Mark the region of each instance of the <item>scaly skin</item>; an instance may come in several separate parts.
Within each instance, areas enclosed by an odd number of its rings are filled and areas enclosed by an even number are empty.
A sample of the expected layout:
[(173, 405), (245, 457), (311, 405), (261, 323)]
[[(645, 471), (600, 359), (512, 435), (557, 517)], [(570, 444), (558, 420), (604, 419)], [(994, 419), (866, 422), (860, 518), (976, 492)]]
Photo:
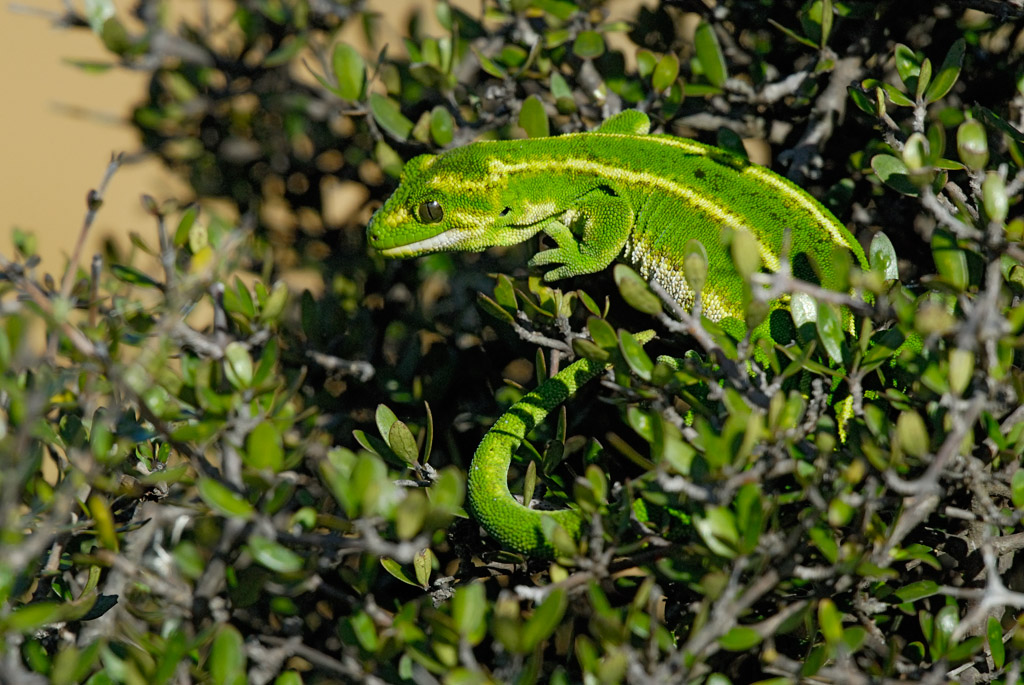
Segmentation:
[(581, 358), (523, 397), (495, 422), (478, 446), (469, 470), (467, 486), (470, 510), (483, 527), (506, 547), (525, 554), (549, 558), (554, 555), (551, 537), (551, 524), (545, 526), (544, 519), (549, 519), (566, 530), (573, 539), (579, 539), (582, 527), (582, 519), (578, 511), (571, 509), (541, 511), (526, 507), (512, 496), (507, 483), (507, 476), (512, 457), (525, 437), (554, 409), (576, 393), (580, 387), (603, 372), (607, 364)]
[[(729, 230), (747, 230), (755, 237), (765, 269), (778, 269), (785, 228), (790, 228), (790, 260), (795, 276), (835, 290), (839, 279), (832, 266), (835, 248), (849, 249), (863, 267), (867, 264), (860, 245), (836, 218), (798, 186), (766, 169), (720, 149), (668, 135), (648, 135), (649, 119), (640, 112), (628, 111), (611, 118), (596, 131), (541, 139), (478, 142), (434, 156), (424, 154), (407, 163), (399, 187), (366, 227), (368, 242), (386, 257), (412, 257), (442, 251), (478, 251), (494, 246), (518, 244), (543, 231), (557, 246), (534, 255), (529, 264), (553, 267), (544, 274), (546, 282), (599, 271), (620, 257), (633, 264), (645, 278), (657, 281), (686, 309), (695, 299), (682, 270), (687, 241), (698, 239), (707, 251), (708, 269), (701, 300), (703, 314), (736, 334), (744, 331), (743, 293), (746, 285), (733, 266), (725, 238)], [(522, 399), (497, 421), (476, 452), (469, 476), (470, 506), (484, 527), (506, 546), (531, 555), (551, 556), (553, 547), (540, 522), (549, 517), (578, 538), (582, 525), (576, 511), (536, 511), (517, 503), (507, 488), (507, 472), (512, 455), (535, 424), (602, 369), (598, 363), (578, 361)], [(770, 316), (752, 335), (777, 339)], [(784, 310), (785, 300), (772, 306)]]

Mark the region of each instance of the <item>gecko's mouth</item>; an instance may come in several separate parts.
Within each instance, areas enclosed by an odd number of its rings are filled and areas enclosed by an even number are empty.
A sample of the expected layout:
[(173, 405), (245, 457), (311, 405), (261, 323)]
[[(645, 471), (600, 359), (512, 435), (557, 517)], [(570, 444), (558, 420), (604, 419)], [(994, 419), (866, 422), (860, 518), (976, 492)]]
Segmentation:
[(463, 229), (453, 228), (428, 238), (403, 245), (379, 249), (380, 253), (386, 257), (396, 257), (400, 258), (416, 256), (441, 251), (449, 251), (461, 249), (460, 243), (464, 243), (471, 236)]

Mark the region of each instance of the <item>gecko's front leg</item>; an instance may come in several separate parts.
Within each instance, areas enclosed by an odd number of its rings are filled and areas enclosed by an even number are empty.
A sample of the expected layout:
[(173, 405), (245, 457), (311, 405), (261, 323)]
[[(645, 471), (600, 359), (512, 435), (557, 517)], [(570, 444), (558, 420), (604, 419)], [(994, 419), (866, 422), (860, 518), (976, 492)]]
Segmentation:
[(605, 268), (621, 253), (633, 227), (635, 216), (632, 208), (626, 199), (607, 190), (600, 190), (586, 196), (574, 207), (566, 211), (561, 217), (551, 219), (541, 229), (556, 242), (557, 247), (540, 252), (530, 260), (530, 266), (561, 265), (544, 274), (544, 280), (549, 282), (573, 276), (597, 272)]

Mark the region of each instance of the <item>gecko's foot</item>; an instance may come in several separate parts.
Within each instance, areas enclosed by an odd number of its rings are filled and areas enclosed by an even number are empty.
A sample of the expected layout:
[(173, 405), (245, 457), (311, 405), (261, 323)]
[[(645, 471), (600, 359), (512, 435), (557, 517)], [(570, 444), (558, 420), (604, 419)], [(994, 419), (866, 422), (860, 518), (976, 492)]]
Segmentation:
[(544, 273), (544, 280), (548, 282), (579, 275), (598, 272), (609, 264), (611, 259), (605, 261), (599, 260), (575, 250), (559, 247), (539, 252), (529, 262), (530, 267), (539, 267), (549, 265), (558, 265), (557, 267)]

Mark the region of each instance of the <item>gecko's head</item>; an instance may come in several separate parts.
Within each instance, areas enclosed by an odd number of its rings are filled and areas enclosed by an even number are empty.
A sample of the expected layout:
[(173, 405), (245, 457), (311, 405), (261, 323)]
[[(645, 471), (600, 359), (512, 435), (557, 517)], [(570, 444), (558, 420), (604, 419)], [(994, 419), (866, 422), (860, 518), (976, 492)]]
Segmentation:
[(367, 227), (367, 241), (386, 257), (411, 257), (442, 251), (479, 251), (492, 246), (517, 244), (537, 231), (514, 225), (513, 209), (505, 204), (509, 201), (508, 175), (492, 172), (486, 143), (476, 143), (438, 155), (421, 155), (407, 162), (397, 190), (373, 216)]

